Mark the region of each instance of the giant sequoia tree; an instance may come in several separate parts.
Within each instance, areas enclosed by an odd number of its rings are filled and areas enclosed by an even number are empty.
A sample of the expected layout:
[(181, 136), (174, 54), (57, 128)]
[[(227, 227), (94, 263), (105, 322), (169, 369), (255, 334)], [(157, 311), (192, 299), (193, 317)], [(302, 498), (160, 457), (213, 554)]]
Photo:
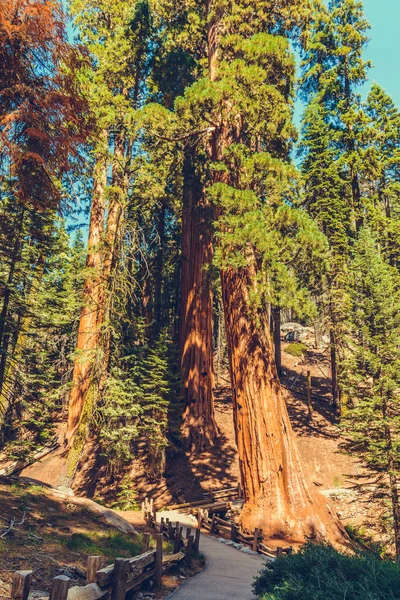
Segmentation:
[[(187, 128), (201, 133), (208, 132), (205, 148), (208, 154), (209, 176), (207, 193), (216, 208), (219, 244), (217, 262), (221, 269), (221, 282), (231, 371), (234, 417), (245, 503), (240, 522), (248, 530), (261, 526), (267, 535), (277, 535), (301, 540), (308, 535), (320, 535), (334, 539), (341, 535), (339, 526), (316, 496), (303, 471), (277, 376), (265, 307), (268, 291), (279, 278), (277, 272), (286, 270), (279, 259), (279, 237), (277, 232), (296, 236), (303, 228), (302, 218), (290, 210), (285, 202), (294, 192), (295, 173), (287, 157), (294, 131), (291, 122), (291, 91), (294, 74), (294, 65), (285, 34), (293, 24), (290, 17), (302, 4), (265, 2), (258, 6), (257, 14), (247, 2), (226, 3), (217, 1), (206, 3), (202, 18), (207, 35), (208, 73), (194, 83), (176, 103), (176, 108)], [(264, 239), (267, 230), (272, 233)]]

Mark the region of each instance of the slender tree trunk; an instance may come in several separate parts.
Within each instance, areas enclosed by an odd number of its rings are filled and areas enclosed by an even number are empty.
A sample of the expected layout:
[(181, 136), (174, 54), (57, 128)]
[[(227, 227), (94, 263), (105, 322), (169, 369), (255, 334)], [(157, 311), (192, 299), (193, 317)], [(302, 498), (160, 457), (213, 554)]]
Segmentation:
[(330, 333), (330, 345), (331, 367), (332, 395), (332, 404), (335, 409), (340, 409), (340, 393), (338, 381), (338, 375), (337, 352), (337, 342), (335, 333), (333, 328), (331, 328)]
[(274, 348), (275, 361), (277, 372), (280, 378), (282, 374), (282, 365), (281, 342), (281, 311), (280, 307), (276, 307), (272, 309), (273, 328)]
[(387, 400), (382, 396), (382, 415), (385, 423), (384, 427), (386, 447), (387, 464), (389, 477), (390, 494), (392, 507), (393, 523), (394, 537), (397, 561), (400, 559), (400, 511), (399, 496), (397, 476), (397, 471), (394, 456), (393, 441), (390, 426), (388, 422), (387, 407)]
[(15, 241), (12, 254), (9, 272), (6, 285), (4, 289), (3, 304), (0, 316), (0, 394), (2, 393), (5, 376), (10, 335), (6, 330), (7, 320), (11, 295), (11, 287), (13, 283), (15, 271), (22, 242), (21, 237), (23, 222), (25, 211), (23, 206), (16, 225), (15, 234)]
[(153, 339), (157, 338), (160, 332), (163, 322), (163, 306), (162, 289), (163, 273), (164, 257), (165, 235), (165, 223), (166, 207), (164, 203), (163, 203), (160, 209), (157, 225), (158, 241), (158, 248), (155, 260), (154, 285), (154, 322), (152, 334)]
[(71, 446), (79, 424), (86, 398), (93, 376), (93, 369), (96, 359), (104, 313), (104, 286), (102, 276), (102, 246), (104, 229), (105, 209), (105, 190), (107, 178), (107, 162), (104, 158), (97, 162), (89, 228), (88, 251), (86, 266), (90, 271), (84, 283), (84, 301), (79, 324), (77, 347), (78, 354), (75, 360), (69, 406), (68, 425), (66, 436), (69, 446)]
[[(0, 389), (0, 431), (2, 432), (6, 417), (9, 410), (12, 406), (12, 401), (16, 383), (17, 385), (18, 369), (22, 355), (26, 346), (28, 332), (29, 332), (32, 320), (32, 316), (29, 312), (22, 317), (17, 330), (17, 334), (15, 344), (10, 353), (10, 359), (5, 366), (5, 374), (3, 384)], [(29, 304), (31, 304), (33, 297), (42, 279), (45, 259), (41, 257), (38, 262), (37, 267), (34, 272), (34, 276), (29, 293)]]
[(184, 170), (184, 203), (182, 219), (182, 268), (181, 291), (181, 331), (180, 336), (182, 381), (185, 398), (185, 409), (183, 417), (182, 433), (187, 447), (191, 448), (193, 452), (200, 452), (206, 447), (213, 444), (217, 435), (217, 429), (214, 416), (214, 398), (213, 394), (214, 384), (212, 318), (212, 297), (209, 272), (207, 270), (211, 265), (213, 256), (211, 224), (213, 220), (211, 207), (205, 196), (203, 187), (196, 175), (191, 157), (187, 152)]

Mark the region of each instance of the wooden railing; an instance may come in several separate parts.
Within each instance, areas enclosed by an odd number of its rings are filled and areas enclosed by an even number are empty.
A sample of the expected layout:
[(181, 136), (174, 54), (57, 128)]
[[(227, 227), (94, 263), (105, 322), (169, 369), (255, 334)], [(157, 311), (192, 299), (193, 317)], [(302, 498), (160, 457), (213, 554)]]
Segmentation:
[[(175, 552), (171, 555), (163, 555), (163, 541), (166, 534), (162, 531), (155, 535), (156, 541), (156, 550), (149, 550), (150, 533), (143, 534), (143, 554), (132, 558), (116, 558), (114, 564), (101, 568), (102, 558), (98, 556), (92, 556), (88, 558), (86, 575), (86, 586), (69, 587), (71, 580), (67, 577), (62, 575), (54, 578), (52, 583), (49, 600), (101, 600), (109, 597), (113, 600), (124, 600), (127, 593), (139, 587), (148, 579), (154, 579), (155, 588), (160, 589), (162, 582), (162, 574), (180, 562), (185, 560), (186, 564), (191, 564), (194, 543), (188, 540), (182, 544), (174, 544)], [(33, 571), (16, 571), (13, 577), (11, 600), (27, 600), (29, 595)]]
[[(213, 489), (211, 488), (207, 491), (203, 492), (203, 498), (194, 501), (178, 503), (166, 506), (164, 510), (173, 510), (178, 509), (182, 512), (189, 512), (191, 508), (198, 506), (205, 507), (213, 507), (217, 502), (226, 505), (231, 501), (242, 498), (242, 492), (240, 484), (236, 486), (223, 489)], [(142, 512), (144, 516), (149, 512), (154, 513), (154, 504), (153, 500), (146, 497), (142, 504)]]
[(198, 552), (200, 547), (200, 529), (196, 528), (193, 536), (191, 527), (186, 528), (185, 536), (183, 531), (184, 527), (178, 522), (174, 523), (167, 518), (161, 517), (160, 522), (157, 522), (155, 510), (152, 514), (149, 510), (145, 516), (147, 524), (157, 532), (157, 536), (161, 536), (170, 542), (172, 542), (174, 546), (174, 556), (178, 553), (183, 553), (184, 561), (187, 566), (191, 567), (194, 552)]
[(293, 547), (278, 547), (275, 549), (269, 547), (263, 543), (263, 533), (262, 529), (255, 529), (254, 534), (247, 534), (241, 531), (237, 524), (230, 520), (218, 517), (216, 512), (205, 511), (201, 508), (197, 508), (196, 511), (199, 526), (204, 528), (212, 533), (216, 533), (222, 537), (249, 547), (255, 552), (274, 558), (293, 552)]
[[(237, 524), (226, 518), (226, 514), (232, 507), (233, 500), (242, 498), (242, 491), (240, 485), (220, 490), (210, 490), (203, 494), (204, 498), (200, 500), (167, 506), (165, 510), (176, 510), (197, 515), (198, 524), (196, 532), (200, 532), (201, 527), (220, 536), (249, 547), (254, 551), (269, 557), (274, 558), (293, 552), (293, 548), (280, 546), (272, 548), (263, 542), (263, 529), (257, 529), (251, 534), (243, 533)], [(153, 501), (146, 498), (142, 505), (142, 509), (147, 522), (159, 531), (163, 532), (168, 539), (173, 540), (175, 535), (177, 525), (175, 526), (167, 520), (161, 519), (161, 524), (157, 523), (153, 506)]]

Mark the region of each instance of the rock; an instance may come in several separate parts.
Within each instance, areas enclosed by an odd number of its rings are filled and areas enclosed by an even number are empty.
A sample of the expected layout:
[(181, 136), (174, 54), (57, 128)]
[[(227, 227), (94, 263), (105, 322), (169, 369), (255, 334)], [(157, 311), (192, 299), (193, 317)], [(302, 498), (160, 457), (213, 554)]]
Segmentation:
[(226, 545), (229, 546), (234, 546), (235, 544), (236, 543), (231, 540), (225, 540)]
[(62, 486), (58, 486), (60, 487), (55, 488), (59, 491), (68, 496), (74, 496), (74, 493), (72, 489), (68, 487)]
[(224, 543), (227, 541), (223, 538), (218, 538), (218, 542), (223, 543)]
[(241, 550), (243, 548), (243, 544), (238, 543), (234, 543), (233, 545), (236, 549)]
[(247, 554), (256, 555), (257, 553), (251, 550), (251, 549), (247, 547), (243, 547), (239, 550), (242, 552)]

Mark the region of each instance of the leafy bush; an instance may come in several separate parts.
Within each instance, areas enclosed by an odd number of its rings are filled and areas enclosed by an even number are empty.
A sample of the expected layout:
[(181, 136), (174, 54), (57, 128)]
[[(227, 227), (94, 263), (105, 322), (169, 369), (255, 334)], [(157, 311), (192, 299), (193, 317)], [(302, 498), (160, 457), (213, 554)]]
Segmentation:
[(284, 350), (286, 353), (299, 358), (306, 352), (307, 348), (307, 347), (304, 343), (300, 342), (291, 342)]
[(348, 555), (339, 552), (327, 545), (316, 545), (308, 544), (296, 554), (291, 555), (277, 559), (274, 563), (268, 564), (255, 581), (254, 588), (255, 593), (263, 600), (391, 600), (400, 599), (400, 568), (394, 562), (381, 560), (373, 554)]

